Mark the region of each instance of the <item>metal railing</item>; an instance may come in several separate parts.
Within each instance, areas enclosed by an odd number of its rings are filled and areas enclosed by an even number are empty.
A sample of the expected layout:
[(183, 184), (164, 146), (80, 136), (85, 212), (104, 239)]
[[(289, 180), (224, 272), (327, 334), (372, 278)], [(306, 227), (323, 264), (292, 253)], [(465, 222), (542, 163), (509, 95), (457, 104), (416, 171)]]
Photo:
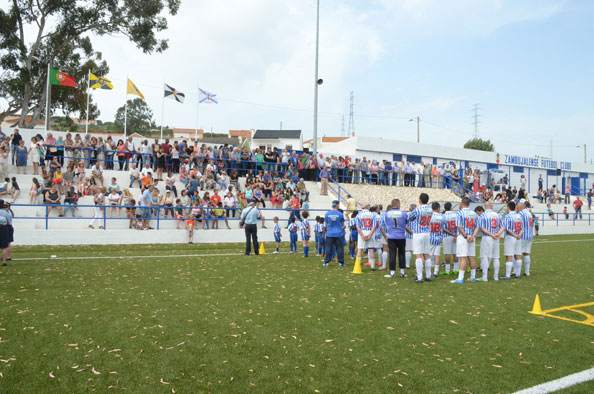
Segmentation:
[[(127, 220), (146, 220), (155, 222), (156, 230), (160, 230), (162, 222), (177, 222), (190, 219), (190, 214), (193, 208), (200, 210), (201, 216), (193, 219), (200, 222), (204, 221), (206, 231), (212, 228), (212, 222), (217, 221), (239, 221), (242, 209), (238, 207), (204, 207), (154, 206), (150, 207), (117, 205), (88, 205), (66, 204), (12, 204), (12, 208), (18, 213), (22, 208), (35, 208), (42, 207), (44, 211), (43, 216), (25, 216), (16, 214), (14, 220), (43, 220), (46, 231), (50, 228), (51, 222), (62, 220), (95, 220), (100, 222), (104, 230), (108, 229), (108, 223), (112, 221)], [(561, 226), (565, 225), (578, 226), (592, 226), (592, 217), (594, 213), (582, 213), (577, 215), (573, 212), (565, 214), (561, 213), (554, 213), (552, 218), (548, 212), (532, 212), (538, 217), (540, 226)], [(73, 213), (82, 208), (99, 209), (101, 214), (97, 216), (50, 216), (50, 210), (59, 208)], [(279, 219), (280, 223), (288, 223), (294, 215), (297, 220), (301, 219), (300, 213), (306, 210), (302, 208), (296, 210), (292, 208), (257, 208), (265, 213), (270, 212), (282, 212), (289, 213), (289, 219)], [(117, 208), (121, 210), (134, 209), (134, 217), (120, 216), (108, 217), (107, 213), (110, 208)], [(308, 212), (328, 212), (328, 209), (307, 209)], [(143, 216), (143, 209), (151, 209), (151, 216)], [(223, 210), (223, 215), (214, 215), (213, 210)], [(272, 220), (274, 216), (265, 215), (266, 222)], [(174, 215), (181, 209), (182, 214), (179, 218)], [(229, 214), (233, 211), (240, 214), (236, 215)], [(315, 218), (311, 217), (312, 224)]]

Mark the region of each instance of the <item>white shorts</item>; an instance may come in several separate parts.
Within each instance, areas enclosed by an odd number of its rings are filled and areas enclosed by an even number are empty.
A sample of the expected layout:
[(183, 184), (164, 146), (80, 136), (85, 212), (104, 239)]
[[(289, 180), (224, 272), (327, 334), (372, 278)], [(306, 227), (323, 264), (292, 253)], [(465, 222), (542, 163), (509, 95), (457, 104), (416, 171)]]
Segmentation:
[(455, 255), (456, 253), (456, 242), (454, 242), (455, 238), (453, 237), (447, 237), (443, 238), (443, 245), (444, 255)]
[(462, 235), (458, 235), (456, 242), (456, 253), (458, 257), (474, 257), (476, 254), (475, 242), (468, 242)]
[(415, 233), (412, 240), (413, 246), (413, 254), (418, 255), (427, 254), (428, 256), (430, 249), (430, 233)]
[(405, 245), (405, 251), (412, 251), (413, 249), (413, 245), (412, 238), (406, 238)]
[(387, 241), (386, 240), (383, 236), (378, 239), (375, 239), (376, 247), (377, 248), (381, 248), (385, 245), (387, 245)]
[(504, 244), (504, 256), (514, 256), (518, 255), (518, 256), (522, 254), (521, 240), (517, 240), (517, 239), (509, 235), (505, 237)]
[(429, 254), (431, 256), (440, 256), (441, 254), (441, 245), (431, 245), (430, 243), (430, 247)]
[(532, 240), (521, 240), (521, 249), (522, 253), (530, 254), (531, 252)]
[[(375, 248), (375, 240), (373, 236), (367, 240), (363, 240), (363, 239), (359, 233), (357, 244), (357, 248), (360, 249), (365, 250), (369, 248)], [(366, 235), (367, 235), (371, 232), (362, 232)]]
[(500, 259), (500, 245), (499, 240), (496, 240), (491, 237), (487, 235), (483, 235), (480, 247), (480, 256), (481, 258), (485, 257), (491, 259)]

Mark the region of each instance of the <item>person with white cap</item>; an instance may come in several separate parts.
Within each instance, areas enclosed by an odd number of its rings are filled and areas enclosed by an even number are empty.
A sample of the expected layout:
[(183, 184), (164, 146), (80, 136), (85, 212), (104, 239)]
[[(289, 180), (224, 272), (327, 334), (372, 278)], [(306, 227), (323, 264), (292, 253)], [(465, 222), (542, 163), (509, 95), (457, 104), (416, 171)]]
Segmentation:
[(243, 223), (245, 232), (246, 240), (246, 248), (245, 255), (249, 256), (251, 253), (251, 246), (253, 242), (254, 252), (257, 256), (259, 253), (259, 246), (257, 234), (257, 220), (262, 218), (262, 215), (256, 205), (256, 200), (250, 200), (249, 204), (242, 212), (240, 218), (240, 224)]

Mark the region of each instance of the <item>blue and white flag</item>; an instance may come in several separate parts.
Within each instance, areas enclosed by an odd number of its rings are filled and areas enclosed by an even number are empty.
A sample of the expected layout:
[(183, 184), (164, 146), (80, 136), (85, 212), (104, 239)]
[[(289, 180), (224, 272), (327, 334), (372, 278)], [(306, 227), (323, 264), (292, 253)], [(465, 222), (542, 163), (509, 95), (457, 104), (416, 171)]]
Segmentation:
[(218, 104), (218, 100), (215, 94), (212, 93), (199, 88), (199, 103), (211, 103)]

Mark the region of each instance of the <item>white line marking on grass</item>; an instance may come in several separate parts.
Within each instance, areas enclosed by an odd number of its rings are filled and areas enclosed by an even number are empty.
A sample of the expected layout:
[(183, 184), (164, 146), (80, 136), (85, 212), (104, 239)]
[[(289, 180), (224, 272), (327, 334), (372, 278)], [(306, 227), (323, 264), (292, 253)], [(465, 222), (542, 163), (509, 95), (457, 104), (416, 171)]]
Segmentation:
[[(64, 257), (55, 257), (19, 258), (14, 258), (13, 261), (24, 261), (47, 260), (71, 260), (92, 259), (96, 260), (107, 259), (146, 258), (144, 259), (154, 258), (166, 258), (189, 257), (202, 257), (233, 256), (241, 256), (245, 253), (213, 253), (209, 254), (192, 254), (170, 255), (159, 255), (137, 256), (86, 256)], [(538, 241), (534, 241), (533, 244), (558, 243), (585, 242), (594, 242), (594, 239), (572, 239), (574, 240)], [(281, 252), (278, 254), (290, 254), (287, 252)]]
[(24, 261), (47, 260), (85, 260), (116, 259), (124, 259), (131, 258), (129, 259), (154, 258), (166, 258), (189, 257), (199, 257), (222, 256), (237, 256), (244, 255), (244, 253), (223, 253), (219, 254), (194, 254), (172, 255), (160, 255), (138, 256), (91, 256), (50, 257), (24, 258), (16, 258), (12, 261)]
[(517, 392), (514, 394), (542, 394), (549, 393), (564, 389), (572, 386), (578, 384), (586, 382), (594, 379), (594, 368), (593, 368), (577, 373), (555, 380), (535, 386)]

